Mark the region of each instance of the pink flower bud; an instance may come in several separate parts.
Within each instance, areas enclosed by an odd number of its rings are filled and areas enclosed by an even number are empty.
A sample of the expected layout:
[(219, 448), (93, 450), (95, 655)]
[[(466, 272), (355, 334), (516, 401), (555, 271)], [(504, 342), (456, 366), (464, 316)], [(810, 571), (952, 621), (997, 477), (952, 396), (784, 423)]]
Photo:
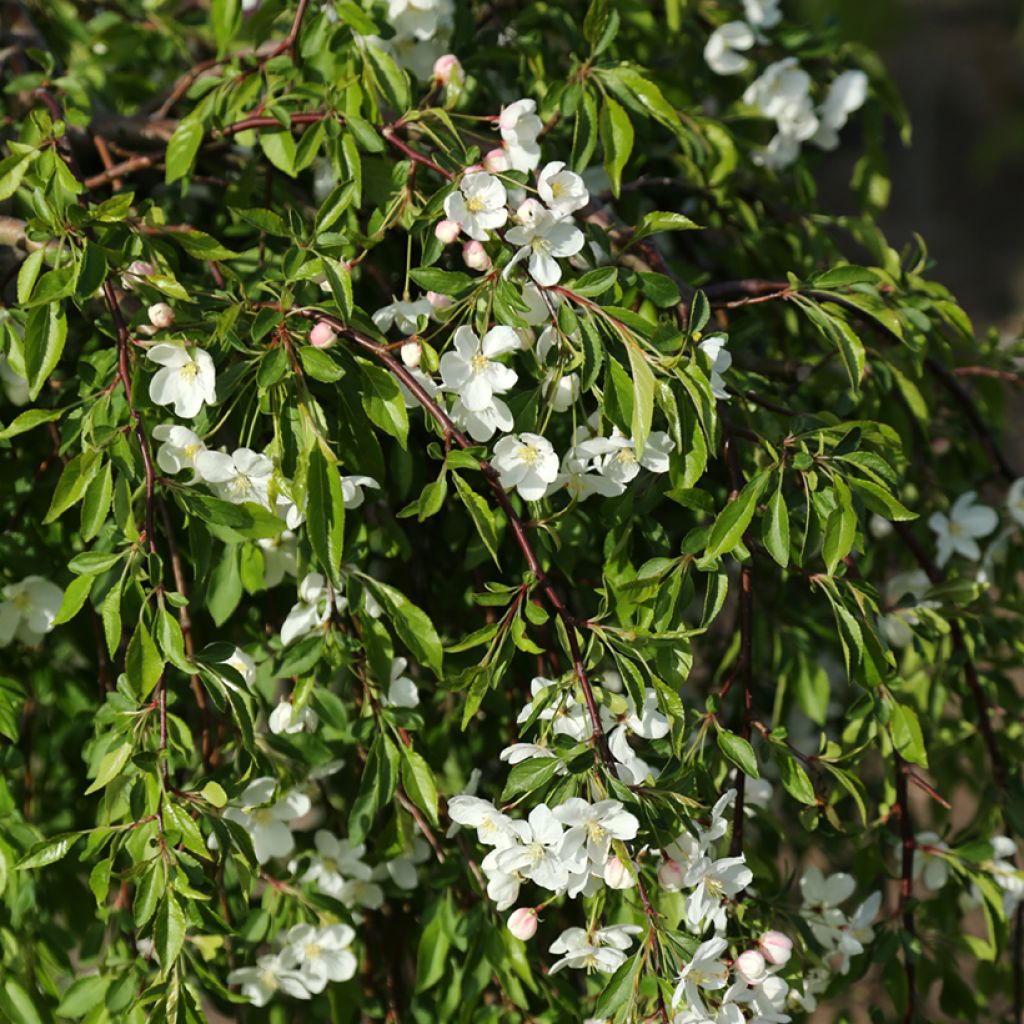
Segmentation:
[(155, 327), (161, 329), (168, 328), (173, 325), (175, 318), (174, 310), (167, 303), (156, 303), (148, 308), (147, 313), (150, 323)]
[(523, 941), (527, 941), (533, 937), (537, 930), (539, 917), (535, 908), (518, 908), (508, 917), (507, 926), (510, 932), (517, 938)]
[(461, 227), (459, 223), (453, 220), (446, 219), (439, 221), (435, 228), (435, 236), (444, 244), (450, 244), (458, 238), (461, 232)]
[(484, 170), (483, 164), (478, 162), (477, 164), (470, 165), (465, 168), (463, 173), (467, 175), (473, 173), (480, 172)]
[(682, 866), (676, 861), (667, 857), (658, 868), (657, 875), (660, 886), (667, 892), (677, 892), (681, 890), (683, 881), (684, 873)]
[(155, 274), (156, 270), (153, 265), (145, 261), (135, 260), (126, 269), (121, 278), (122, 286), (128, 291), (133, 291), (138, 279), (151, 276)]
[(625, 863), (617, 856), (613, 856), (606, 864), (604, 870), (604, 881), (610, 888), (620, 890), (629, 888), (635, 885), (635, 879)]
[(488, 152), (483, 159), (483, 165), (484, 169), (493, 174), (501, 173), (509, 170), (511, 166), (507, 153), (504, 148), (498, 147)]
[(447, 308), (454, 303), (450, 296), (432, 291), (428, 291), (425, 297), (435, 311)]
[(474, 270), (483, 271), (490, 269), (491, 265), (491, 260), (480, 241), (473, 240), (465, 244), (462, 251), (463, 259), (467, 267)]
[(749, 985), (757, 985), (766, 978), (767, 971), (765, 957), (759, 952), (755, 950), (748, 950), (741, 954), (735, 961), (735, 968), (740, 977)]
[(454, 80), (454, 84), (459, 84), (463, 77), (463, 68), (458, 58), (452, 54), (445, 54), (438, 58), (433, 65), (433, 76), (435, 81), (446, 86)]
[(309, 341), (314, 347), (322, 349), (330, 347), (336, 340), (336, 334), (329, 324), (325, 321), (318, 321), (311, 330), (309, 334)]
[(785, 964), (791, 957), (793, 944), (792, 940), (784, 934), (775, 930), (770, 930), (761, 935), (758, 941), (758, 946), (765, 959), (769, 962), (776, 965)]
[(400, 353), (403, 364), (410, 369), (414, 369), (419, 366), (422, 354), (422, 347), (418, 341), (407, 341), (401, 346)]

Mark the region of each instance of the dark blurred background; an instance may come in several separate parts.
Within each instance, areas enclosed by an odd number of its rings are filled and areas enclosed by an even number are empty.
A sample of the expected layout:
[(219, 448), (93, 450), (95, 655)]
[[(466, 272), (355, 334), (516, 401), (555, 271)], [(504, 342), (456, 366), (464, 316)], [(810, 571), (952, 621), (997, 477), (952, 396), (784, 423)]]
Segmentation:
[[(899, 249), (917, 230), (925, 239), (936, 263), (935, 276), (953, 290), (979, 330), (995, 326), (1005, 338), (1024, 332), (1024, 4), (1019, 0), (802, 0), (807, 20), (840, 19), (846, 35), (878, 49), (908, 108), (913, 128), (912, 146), (905, 148), (893, 130), (888, 148), (892, 178), (891, 204), (880, 220), (892, 244)], [(835, 178), (822, 184), (837, 201), (848, 180), (848, 168), (835, 167)]]

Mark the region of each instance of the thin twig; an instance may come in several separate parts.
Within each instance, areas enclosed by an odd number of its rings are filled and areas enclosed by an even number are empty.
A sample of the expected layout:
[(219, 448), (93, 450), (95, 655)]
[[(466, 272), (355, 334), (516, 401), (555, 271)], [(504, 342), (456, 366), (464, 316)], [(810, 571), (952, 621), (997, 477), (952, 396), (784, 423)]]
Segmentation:
[[(913, 826), (910, 814), (907, 780), (908, 766), (899, 754), (895, 753), (895, 777), (896, 799), (894, 810), (899, 816), (902, 855), (898, 906), (904, 932), (912, 941), (916, 935), (913, 911), (911, 905), (915, 842)], [(903, 1020), (908, 1024), (916, 1017), (916, 986), (914, 958), (905, 941), (903, 953), (907, 992), (907, 1005)]]

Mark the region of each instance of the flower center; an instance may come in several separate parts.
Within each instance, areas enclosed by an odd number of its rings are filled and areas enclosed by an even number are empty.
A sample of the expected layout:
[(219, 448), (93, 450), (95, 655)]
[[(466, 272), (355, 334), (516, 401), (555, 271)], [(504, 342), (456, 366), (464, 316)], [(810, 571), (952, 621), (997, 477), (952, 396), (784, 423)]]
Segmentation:
[(542, 255), (546, 255), (550, 254), (552, 247), (551, 242), (546, 238), (542, 236), (535, 236), (531, 242), (531, 247), (534, 253)]
[(625, 465), (631, 465), (637, 462), (635, 452), (632, 448), (621, 448), (615, 454), (614, 459), (619, 463)]
[(465, 206), (470, 213), (478, 213), (483, 212), (487, 208), (485, 200), (479, 196), (472, 196), (466, 200)]
[(957, 521), (950, 521), (948, 529), (948, 533), (950, 537), (960, 537), (963, 533), (963, 528)]
[(189, 461), (193, 460), (200, 449), (201, 445), (197, 443), (195, 444), (191, 444), (184, 447), (183, 452), (185, 456)]
[(261, 808), (253, 812), (252, 817), (255, 823), (259, 825), (270, 825), (274, 820), (269, 808)]
[(540, 456), (539, 450), (534, 445), (521, 445), (517, 452), (517, 457), (523, 462), (530, 466), (532, 466), (536, 464)]
[(707, 874), (704, 879), (705, 887), (706, 891), (714, 898), (722, 898), (724, 891), (723, 884), (717, 879)]
[(602, 842), (607, 834), (607, 830), (599, 823), (595, 821), (587, 822), (586, 830), (591, 840), (596, 843)]
[(304, 953), (307, 960), (318, 960), (321, 956), (321, 948), (315, 943), (309, 943), (304, 948)]
[(16, 609), (20, 612), (24, 613), (30, 610), (32, 606), (32, 603), (28, 595), (23, 592), (17, 592), (12, 599)]
[(489, 364), (488, 358), (482, 353), (477, 353), (470, 359), (470, 364), (474, 374), (479, 375), (485, 372)]
[(198, 364), (194, 361), (190, 361), (182, 366), (179, 371), (180, 375), (185, 381), (190, 382), (196, 378), (199, 369)]
[(330, 874), (340, 874), (338, 863), (334, 858), (322, 858), (321, 863), (324, 872)]
[(529, 849), (531, 865), (535, 866), (543, 860), (546, 852), (544, 846), (539, 842), (534, 841), (530, 846)]
[(246, 494), (249, 489), (249, 482), (248, 478), (242, 475), (236, 475), (227, 485), (229, 491), (232, 495), (239, 496)]

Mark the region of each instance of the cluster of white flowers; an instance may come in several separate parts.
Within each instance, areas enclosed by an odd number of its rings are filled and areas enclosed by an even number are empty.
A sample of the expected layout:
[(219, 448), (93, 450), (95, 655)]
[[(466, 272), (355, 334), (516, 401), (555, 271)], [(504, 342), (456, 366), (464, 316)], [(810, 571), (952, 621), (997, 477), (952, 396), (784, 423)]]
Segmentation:
[(727, 921), (727, 904), (752, 882), (753, 874), (747, 866), (743, 855), (719, 857), (716, 851), (720, 842), (727, 834), (729, 827), (727, 813), (735, 801), (736, 791), (730, 788), (712, 807), (710, 824), (705, 829), (694, 823), (694, 831), (683, 833), (664, 849), (664, 858), (658, 870), (659, 883), (667, 892), (688, 891), (685, 907), (685, 920), (691, 931), (699, 935), (710, 927), (719, 932), (724, 931)]
[(825, 951), (828, 965), (832, 971), (845, 974), (849, 971), (851, 958), (862, 953), (866, 944), (874, 938), (872, 924), (880, 910), (882, 894), (878, 891), (871, 894), (859, 904), (851, 915), (839, 907), (855, 893), (856, 882), (850, 875), (840, 872), (826, 876), (814, 865), (805, 869), (800, 881), (802, 900), (802, 914), (815, 938)]
[[(602, 727), (607, 735), (609, 748), (616, 763), (616, 771), (621, 781), (629, 785), (639, 785), (658, 776), (658, 770), (647, 763), (630, 747), (629, 736), (650, 740), (661, 739), (669, 733), (669, 721), (659, 708), (656, 691), (646, 689), (643, 706), (638, 709), (631, 697), (608, 692), (600, 687), (594, 687), (595, 693), (601, 700), (600, 711)], [(592, 726), (586, 710), (569, 691), (561, 689), (555, 681), (542, 677), (535, 677), (531, 682), (531, 701), (521, 709), (517, 721), (522, 725), (534, 718), (535, 706), (543, 704), (534, 721), (543, 729), (539, 743), (517, 742), (505, 748), (500, 755), (501, 760), (513, 765), (534, 757), (553, 757), (557, 755), (545, 744), (548, 731), (582, 743), (592, 737)]]
[(395, 33), (387, 40), (374, 36), (363, 37), (363, 42), (388, 52), (399, 64), (412, 72), (421, 80), (429, 80), (433, 73), (436, 62), (444, 56), (452, 36), (455, 9), (454, 0), (388, 0), (386, 20)]
[[(757, 1024), (784, 1024), (792, 1019), (784, 1010), (790, 986), (778, 973), (791, 957), (792, 941), (777, 930), (762, 934), (754, 948), (747, 949), (731, 960), (723, 956), (729, 944), (725, 938), (716, 936), (701, 943), (681, 970), (672, 999), (672, 1008), (683, 1007), (672, 1024), (741, 1024), (748, 1020)], [(712, 999), (716, 1005), (708, 1007)]]
[(31, 575), (18, 582), (6, 585), (0, 592), (0, 647), (6, 647), (15, 639), (28, 646), (36, 646), (51, 629), (63, 600), (63, 591), (54, 583), (38, 575)]
[[(992, 855), (975, 866), (991, 877), (1003, 894), (1003, 908), (1007, 918), (1011, 918), (1024, 898), (1024, 874), (1016, 867), (1017, 849), (1015, 841), (1007, 836), (996, 836), (991, 839)], [(952, 863), (957, 856), (935, 831), (924, 831), (916, 834), (912, 876), (929, 891), (937, 892), (943, 889), (954, 875)], [(976, 885), (961, 898), (965, 909), (973, 909), (982, 901), (981, 893)]]
[(937, 547), (936, 562), (940, 567), (945, 565), (955, 553), (976, 562), (982, 556), (977, 540), (991, 534), (998, 526), (998, 515), (993, 508), (976, 503), (976, 491), (967, 491), (953, 503), (948, 515), (938, 511), (929, 516), (928, 525), (936, 536)]
[(354, 930), (348, 924), (338, 923), (319, 928), (309, 924), (295, 925), (282, 936), (283, 944), (280, 952), (259, 957), (256, 966), (234, 969), (228, 976), (228, 983), (240, 986), (242, 995), (256, 1006), (265, 1006), (278, 990), (295, 998), (308, 999), (324, 990), (329, 982), (347, 981), (355, 976), (359, 961), (349, 948), (356, 937)]
[[(868, 78), (862, 70), (849, 70), (841, 73), (830, 83), (822, 101), (816, 105), (811, 93), (814, 83), (795, 57), (787, 57), (770, 64), (744, 92), (743, 102), (776, 122), (777, 132), (766, 148), (755, 154), (754, 161), (775, 170), (784, 169), (795, 161), (805, 141), (827, 150), (837, 148), (840, 131), (845, 126), (850, 115), (860, 108), (867, 98)], [(769, 42), (766, 32), (781, 21), (780, 0), (744, 0), (745, 20), (735, 20), (717, 27), (706, 42), (704, 57), (710, 68), (719, 75), (734, 75), (746, 72), (752, 63), (746, 55), (755, 45)]]

